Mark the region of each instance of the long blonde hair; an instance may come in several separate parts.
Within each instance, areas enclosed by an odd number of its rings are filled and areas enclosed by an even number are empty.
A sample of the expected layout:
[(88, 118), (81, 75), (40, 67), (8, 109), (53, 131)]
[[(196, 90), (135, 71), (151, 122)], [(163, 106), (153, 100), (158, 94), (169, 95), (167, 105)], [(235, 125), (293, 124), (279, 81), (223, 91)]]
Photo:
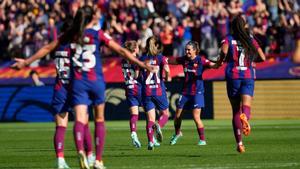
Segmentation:
[(149, 37), (146, 42), (146, 48), (145, 46), (146, 52), (146, 53), (152, 56), (155, 56), (159, 54), (160, 53), (162, 53), (163, 49), (163, 47), (161, 41), (155, 36), (151, 36), (153, 37)]

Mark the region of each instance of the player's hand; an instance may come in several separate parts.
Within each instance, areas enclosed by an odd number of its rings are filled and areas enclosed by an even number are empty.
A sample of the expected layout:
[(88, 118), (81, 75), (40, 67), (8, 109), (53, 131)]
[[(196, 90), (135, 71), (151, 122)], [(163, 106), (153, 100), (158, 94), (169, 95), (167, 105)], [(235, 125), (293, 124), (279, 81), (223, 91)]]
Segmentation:
[(145, 62), (144, 65), (145, 63), (145, 70), (146, 68), (149, 72), (156, 73), (158, 70), (157, 66), (154, 66), (149, 63)]
[(11, 68), (19, 70), (20, 69), (24, 68), (26, 66), (26, 62), (25, 59), (17, 58), (13, 59), (15, 60), (15, 63), (10, 66)]
[(171, 82), (172, 80), (172, 78), (170, 77), (166, 77), (165, 80), (167, 82)]

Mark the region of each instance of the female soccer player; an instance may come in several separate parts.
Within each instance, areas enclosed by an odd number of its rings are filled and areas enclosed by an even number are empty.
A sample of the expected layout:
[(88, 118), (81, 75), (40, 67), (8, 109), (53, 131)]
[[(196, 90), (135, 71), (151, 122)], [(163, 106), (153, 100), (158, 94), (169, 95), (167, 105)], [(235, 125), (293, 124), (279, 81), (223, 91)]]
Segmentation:
[[(20, 69), (43, 57), (47, 56), (51, 52), (55, 49), (55, 57), (56, 71), (57, 73), (54, 90), (54, 94), (52, 100), (52, 105), (55, 111), (55, 116), (56, 128), (54, 138), (54, 145), (56, 153), (57, 159), (57, 167), (60, 169), (65, 169), (69, 167), (65, 161), (64, 154), (64, 142), (65, 132), (67, 127), (69, 114), (72, 110), (70, 90), (71, 87), (70, 82), (70, 45), (67, 43), (61, 43), (61, 39), (58, 39), (44, 46), (33, 55), (26, 59), (21, 59), (17, 58), (15, 63), (11, 66), (14, 68)], [(84, 137), (89, 166), (93, 166), (94, 162), (93, 150), (92, 143), (92, 137), (90, 132), (88, 123), (84, 126), (85, 133)], [(71, 27), (73, 20), (72, 18), (67, 18), (62, 27), (61, 31), (63, 33)], [(88, 114), (86, 114), (86, 115), (88, 119)]]
[(232, 20), (230, 25), (231, 29), (231, 34), (226, 37), (222, 42), (219, 61), (216, 63), (220, 65), (224, 61), (228, 62), (225, 73), (227, 85), (227, 93), (231, 104), (233, 116), (232, 123), (235, 137), (237, 145), (237, 151), (241, 153), (245, 152), (245, 148), (242, 142), (241, 130), (243, 130), (243, 134), (247, 136), (250, 134), (251, 128), (248, 120), (250, 120), (251, 104), (254, 91), (254, 83), (255, 73), (252, 64), (254, 60), (261, 61), (265, 61), (265, 56), (262, 50), (255, 39), (252, 37), (246, 29), (246, 23), (244, 19), (239, 15)]
[[(170, 70), (167, 62), (167, 58), (161, 55), (162, 49), (162, 45), (158, 38), (154, 36), (151, 37), (146, 40), (146, 53), (139, 59), (156, 67), (159, 70), (155, 72), (151, 72), (148, 70), (141, 70), (142, 78), (142, 101), (145, 111), (147, 115), (147, 125), (146, 127), (148, 139), (148, 150), (153, 150), (155, 145), (155, 141), (153, 137), (154, 135), (154, 129), (156, 132), (156, 139), (160, 142), (162, 141), (163, 137), (162, 133), (161, 128), (163, 128), (168, 121), (169, 113), (168, 109), (169, 105), (163, 78), (163, 70), (165, 73), (165, 78), (167, 81), (171, 81), (170, 74)], [(155, 123), (156, 117), (155, 109), (159, 109), (160, 117), (157, 124)]]
[(204, 88), (202, 76), (203, 71), (205, 67), (212, 67), (217, 64), (211, 62), (203, 57), (198, 55), (200, 51), (198, 43), (194, 41), (189, 41), (185, 47), (185, 56), (174, 60), (170, 60), (169, 64), (182, 64), (185, 76), (185, 79), (181, 95), (178, 102), (176, 112), (174, 119), (174, 123), (175, 133), (172, 137), (170, 143), (172, 145), (176, 144), (178, 139), (182, 136), (181, 128), (182, 114), (183, 110), (192, 110), (193, 117), (198, 131), (199, 139), (198, 145), (206, 145), (205, 137), (204, 132), (204, 126), (202, 121), (200, 117), (201, 113), (201, 110), (204, 106)]
[[(139, 71), (137, 67), (135, 65), (124, 59), (122, 61), (122, 71), (124, 76), (126, 88), (126, 98), (130, 113), (130, 125), (131, 137), (133, 145), (137, 148), (141, 148), (141, 144), (137, 136), (137, 127), (136, 125), (138, 120), (139, 112), (139, 106), (141, 106), (141, 84), (137, 78), (138, 78)], [(139, 51), (139, 47), (136, 41), (132, 40), (133, 41), (126, 41), (124, 45), (124, 47), (128, 50), (136, 57), (138, 56)]]
[(74, 137), (78, 154), (81, 169), (89, 169), (86, 158), (83, 145), (83, 137), (85, 134), (84, 126), (87, 124), (88, 120), (86, 116), (88, 105), (92, 102), (94, 106), (95, 118), (95, 132), (96, 154), (96, 160), (94, 166), (95, 169), (101, 169), (105, 168), (102, 161), (102, 156), (104, 145), (105, 136), (104, 113), (105, 89), (105, 81), (104, 83), (100, 54), (100, 48), (103, 43), (111, 49), (140, 67), (146, 69), (150, 72), (154, 71), (153, 66), (148, 65), (140, 61), (136, 58), (127, 50), (123, 48), (102, 31), (93, 29), (93, 26), (98, 23), (97, 17), (94, 12), (92, 7), (88, 6), (83, 6), (76, 13), (72, 27), (64, 34), (63, 38), (66, 42), (70, 42), (71, 54), (72, 72), (75, 76), (72, 80), (72, 101), (74, 105), (74, 109), (76, 116), (74, 128)]

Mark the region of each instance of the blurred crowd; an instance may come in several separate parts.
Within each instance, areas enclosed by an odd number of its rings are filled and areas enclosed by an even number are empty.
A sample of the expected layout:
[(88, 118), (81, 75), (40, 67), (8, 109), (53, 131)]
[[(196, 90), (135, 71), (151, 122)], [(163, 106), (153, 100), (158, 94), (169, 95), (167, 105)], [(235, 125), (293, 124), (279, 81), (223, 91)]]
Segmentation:
[[(146, 39), (151, 36), (155, 35), (160, 37), (164, 47), (164, 55), (169, 56), (182, 56), (184, 51), (184, 47), (187, 42), (191, 40), (199, 42), (202, 50), (209, 56), (215, 56), (218, 52), (218, 47), (221, 41), (229, 32), (229, 20), (236, 15), (242, 14), (248, 22), (249, 29), (259, 41), (264, 51), (271, 57), (287, 55), (295, 50), (300, 39), (300, 0), (84, 0), (2, 0), (0, 4), (0, 60), (10, 60), (14, 57), (28, 57), (48, 42), (58, 38), (60, 32), (60, 28), (65, 18), (73, 15), (79, 7), (85, 4), (89, 4), (95, 7), (101, 14), (101, 18), (99, 18), (99, 27), (107, 32), (118, 42), (122, 44), (127, 40), (137, 40), (142, 48), (145, 47)], [(105, 48), (102, 50), (106, 58), (115, 55)], [(43, 61), (39, 64), (47, 63), (50, 59), (50, 56)]]

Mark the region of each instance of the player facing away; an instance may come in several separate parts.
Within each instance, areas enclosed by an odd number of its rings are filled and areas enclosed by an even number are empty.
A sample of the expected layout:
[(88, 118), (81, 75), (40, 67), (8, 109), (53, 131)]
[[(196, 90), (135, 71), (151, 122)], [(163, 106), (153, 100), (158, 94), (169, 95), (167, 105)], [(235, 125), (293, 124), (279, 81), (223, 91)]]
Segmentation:
[(200, 51), (198, 42), (193, 41), (189, 41), (185, 47), (185, 56), (178, 58), (175, 60), (169, 60), (169, 64), (181, 64), (183, 67), (185, 77), (181, 95), (179, 98), (174, 119), (174, 123), (175, 133), (172, 137), (170, 141), (170, 145), (175, 145), (180, 137), (182, 137), (181, 126), (182, 119), (182, 115), (184, 110), (192, 110), (193, 118), (197, 128), (199, 139), (198, 145), (206, 145), (206, 142), (204, 132), (204, 125), (200, 117), (202, 108), (205, 106), (204, 101), (204, 87), (202, 75), (204, 68), (214, 67), (216, 64), (211, 62), (198, 54)]
[[(11, 67), (15, 68), (20, 69), (43, 57), (47, 55), (51, 52), (55, 50), (55, 62), (57, 75), (55, 80), (54, 93), (52, 99), (52, 105), (55, 112), (55, 116), (56, 128), (54, 136), (54, 145), (56, 153), (57, 161), (57, 169), (65, 169), (70, 168), (65, 161), (64, 154), (64, 142), (65, 132), (67, 127), (69, 114), (72, 110), (70, 88), (71, 90), (70, 78), (70, 45), (67, 43), (61, 43), (61, 39), (58, 39), (44, 46), (33, 55), (26, 59), (16, 59), (16, 63), (14, 63)], [(94, 163), (94, 160), (92, 142), (92, 137), (89, 131), (90, 131), (88, 123), (84, 127), (85, 133), (84, 138), (85, 146), (88, 158), (88, 162), (91, 167)], [(66, 20), (65, 20), (61, 30), (63, 34), (72, 24), (73, 19), (68, 16)], [(88, 114), (86, 114), (86, 115), (88, 119)]]
[[(129, 107), (130, 115), (130, 128), (132, 143), (136, 148), (140, 148), (141, 144), (138, 138), (137, 133), (137, 123), (139, 116), (139, 106), (141, 106), (141, 84), (139, 80), (138, 79), (139, 71), (137, 66), (124, 59), (122, 61), (122, 70), (125, 82), (126, 98), (127, 103)], [(136, 57), (138, 56), (139, 51), (139, 47), (137, 43), (138, 42), (133, 40), (131, 41), (126, 41), (124, 45), (124, 47), (128, 50)]]
[(239, 15), (232, 20), (230, 26), (231, 32), (222, 42), (220, 54), (220, 58), (217, 64), (221, 64), (223, 61), (227, 62), (227, 66), (225, 72), (228, 98), (229, 98), (231, 104), (233, 116), (232, 122), (234, 133), (235, 138), (237, 145), (237, 151), (241, 153), (245, 152), (245, 148), (243, 144), (242, 139), (241, 130), (246, 137), (250, 134), (251, 128), (249, 123), (251, 110), (251, 105), (254, 92), (254, 83), (255, 73), (254, 69), (252, 65), (254, 61), (265, 61), (265, 56), (262, 50), (255, 39), (249, 33), (246, 28), (246, 23), (244, 19)]
[(71, 73), (73, 74), (72, 83), (72, 101), (74, 106), (74, 110), (76, 115), (74, 127), (74, 138), (79, 159), (80, 167), (82, 169), (89, 169), (84, 148), (83, 136), (85, 135), (85, 126), (88, 122), (88, 118), (84, 115), (87, 113), (90, 102), (93, 104), (95, 115), (95, 139), (96, 159), (94, 165), (94, 169), (101, 169), (105, 168), (103, 164), (102, 157), (104, 147), (105, 135), (106, 134), (104, 114), (105, 90), (105, 84), (102, 70), (100, 50), (101, 45), (105, 44), (111, 49), (116, 52), (121, 56), (129, 60), (137, 65), (150, 71), (154, 71), (154, 67), (146, 64), (140, 61), (136, 58), (127, 50), (123, 48), (102, 31), (93, 29), (93, 26), (99, 22), (92, 7), (88, 6), (84, 6), (78, 9), (75, 15), (72, 27), (65, 33), (63, 37), (66, 42), (70, 42), (71, 54)]
[[(148, 141), (148, 150), (153, 150), (155, 145), (154, 132), (155, 130), (156, 134), (156, 138), (160, 143), (163, 139), (161, 128), (163, 128), (168, 121), (169, 115), (169, 111), (168, 109), (169, 105), (166, 92), (166, 89), (163, 78), (163, 71), (165, 74), (165, 78), (167, 81), (171, 81), (170, 75), (170, 71), (166, 57), (161, 55), (162, 49), (162, 45), (160, 41), (157, 37), (153, 36), (148, 38), (146, 42), (146, 51), (144, 55), (140, 59), (140, 60), (150, 64), (157, 68), (157, 72), (151, 72), (147, 70), (141, 70), (142, 78), (142, 100), (143, 106), (147, 116), (147, 126), (146, 126)], [(158, 122), (159, 123), (155, 123), (156, 119), (156, 109), (158, 110), (160, 115)]]

